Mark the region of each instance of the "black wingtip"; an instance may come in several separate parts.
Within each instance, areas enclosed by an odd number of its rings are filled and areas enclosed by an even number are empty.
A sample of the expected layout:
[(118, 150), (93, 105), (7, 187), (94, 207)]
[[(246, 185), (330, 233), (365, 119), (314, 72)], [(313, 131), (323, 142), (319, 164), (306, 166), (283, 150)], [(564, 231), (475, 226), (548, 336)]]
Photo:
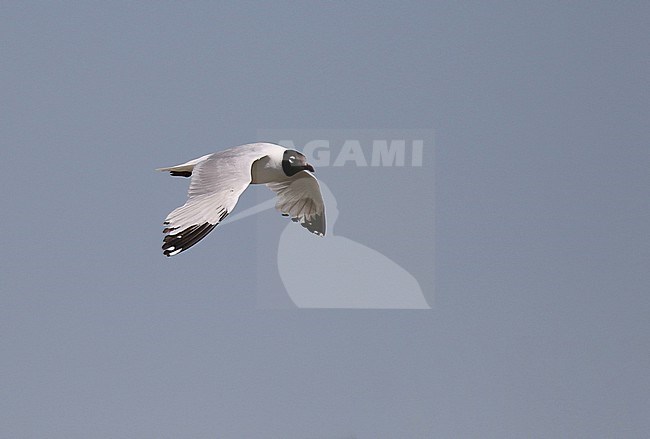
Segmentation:
[(163, 243), (162, 247), (164, 255), (168, 257), (181, 253), (194, 245), (203, 238), (216, 227), (216, 224), (204, 223), (205, 224), (191, 226), (173, 235), (168, 235), (163, 238)]
[(192, 173), (191, 171), (172, 171), (174, 170), (170, 171), (171, 176), (178, 176), (185, 177), (189, 177), (193, 174)]
[[(162, 244), (163, 254), (168, 257), (174, 256), (188, 249), (197, 243), (215, 228), (229, 213), (226, 209), (222, 211), (216, 223), (212, 224), (207, 222), (199, 225), (192, 225), (181, 231), (174, 234), (169, 234), (163, 238), (163, 246)], [(179, 227), (166, 227), (163, 231), (163, 233), (168, 233), (177, 230)], [(169, 225), (169, 221), (165, 221), (163, 225)]]

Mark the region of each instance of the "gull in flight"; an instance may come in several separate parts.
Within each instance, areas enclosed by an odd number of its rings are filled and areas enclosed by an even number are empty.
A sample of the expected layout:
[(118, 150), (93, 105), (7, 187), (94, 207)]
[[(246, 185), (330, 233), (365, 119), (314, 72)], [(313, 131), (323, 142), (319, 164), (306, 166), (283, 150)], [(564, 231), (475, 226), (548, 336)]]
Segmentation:
[(285, 216), (289, 216), (315, 235), (324, 236), (326, 229), (324, 204), (317, 179), (313, 175), (314, 169), (307, 161), (303, 153), (270, 143), (253, 143), (234, 147), (198, 158), (179, 165), (161, 168), (156, 170), (168, 172), (173, 176), (191, 177), (187, 201), (168, 215), (164, 222), (163, 252), (165, 256), (173, 256), (188, 249), (202, 239), (220, 223), (235, 207), (240, 196), (249, 184), (265, 184), (277, 194), (277, 201), (275, 207)]

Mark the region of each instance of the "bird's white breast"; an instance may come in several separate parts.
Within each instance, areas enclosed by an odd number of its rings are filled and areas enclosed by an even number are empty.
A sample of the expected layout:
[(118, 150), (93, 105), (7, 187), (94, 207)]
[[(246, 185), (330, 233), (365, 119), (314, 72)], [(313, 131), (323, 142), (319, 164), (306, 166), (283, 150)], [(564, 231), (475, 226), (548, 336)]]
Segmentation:
[(282, 161), (285, 148), (278, 147), (272, 149), (267, 155), (253, 163), (251, 167), (251, 184), (263, 184), (271, 182), (276, 182), (284, 180), (288, 178), (282, 168)]

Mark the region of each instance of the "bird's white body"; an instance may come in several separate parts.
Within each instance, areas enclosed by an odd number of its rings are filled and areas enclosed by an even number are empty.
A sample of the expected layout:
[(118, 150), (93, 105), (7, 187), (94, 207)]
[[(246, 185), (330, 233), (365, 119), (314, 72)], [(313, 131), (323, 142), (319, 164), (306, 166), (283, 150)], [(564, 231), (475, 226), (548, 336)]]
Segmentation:
[(282, 163), (283, 155), (286, 150), (280, 146), (271, 144), (265, 148), (268, 154), (262, 158), (255, 161), (251, 168), (251, 184), (264, 184), (286, 180), (291, 177), (286, 176), (282, 170)]
[[(256, 157), (259, 155), (263, 156), (252, 163), (251, 170), (251, 184), (265, 184), (273, 181), (282, 180), (288, 178), (282, 171), (282, 163), (283, 154), (287, 149), (279, 145), (267, 143), (258, 143), (254, 144), (241, 145), (249, 147), (247, 152)], [(214, 154), (208, 154), (179, 165), (156, 169), (159, 171), (182, 172), (192, 172), (195, 166), (211, 157)]]

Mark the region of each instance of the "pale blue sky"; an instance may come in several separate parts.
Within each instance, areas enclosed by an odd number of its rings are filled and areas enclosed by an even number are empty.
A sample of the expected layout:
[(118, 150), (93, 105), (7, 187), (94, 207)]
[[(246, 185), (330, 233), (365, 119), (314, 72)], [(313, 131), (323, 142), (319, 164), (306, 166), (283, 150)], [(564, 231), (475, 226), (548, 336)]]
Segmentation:
[[(0, 175), (3, 232), (0, 275), (0, 437), (49, 438), (362, 438), (647, 437), (649, 431), (650, 285), (648, 78), (650, 10), (646, 2), (517, 2), (344, 4), (173, 2), (4, 2), (0, 6), (0, 118), (3, 171)], [(161, 220), (183, 199), (188, 184), (153, 172), (156, 167), (179, 163), (222, 148), (255, 140), (258, 129), (435, 129), (435, 216), (427, 225), (435, 231), (435, 307), (430, 311), (268, 310), (255, 308), (259, 285), (251, 270), (258, 244), (245, 236), (251, 220), (217, 231), (182, 257), (167, 259), (161, 255)]]

